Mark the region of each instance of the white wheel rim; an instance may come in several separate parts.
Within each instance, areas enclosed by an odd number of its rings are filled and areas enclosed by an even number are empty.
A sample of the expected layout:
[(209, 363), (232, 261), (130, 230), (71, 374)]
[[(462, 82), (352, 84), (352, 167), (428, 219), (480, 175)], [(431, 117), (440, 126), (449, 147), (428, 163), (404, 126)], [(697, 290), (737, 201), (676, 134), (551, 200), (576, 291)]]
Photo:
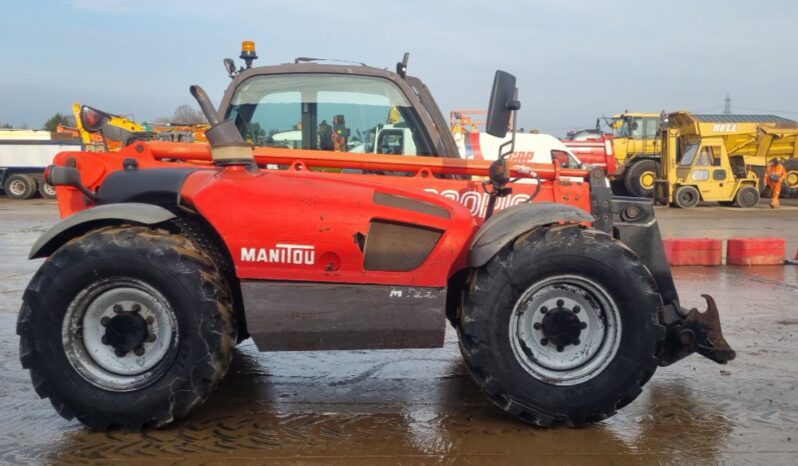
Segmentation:
[(55, 187), (50, 185), (46, 183), (44, 183), (42, 187), (43, 190), (47, 195), (52, 196), (56, 196), (56, 192)]
[[(612, 297), (602, 286), (587, 278), (575, 275), (558, 275), (538, 282), (529, 287), (521, 296), (514, 307), (509, 324), (511, 346), (516, 359), (527, 372), (537, 379), (550, 384), (567, 386), (583, 383), (597, 376), (612, 362), (620, 345), (621, 335), (620, 313)], [(581, 327), (577, 341), (558, 346), (549, 341), (551, 328), (546, 328), (547, 319), (552, 320), (555, 313), (571, 320), (577, 319)]]
[(15, 196), (22, 196), (26, 193), (27, 189), (27, 184), (22, 180), (16, 179), (11, 181), (8, 186), (8, 189), (11, 194)]
[[(176, 317), (167, 300), (154, 288), (139, 280), (122, 278), (99, 280), (83, 290), (72, 300), (62, 323), (62, 341), (67, 358), (72, 366), (84, 379), (101, 388), (114, 391), (129, 391), (142, 388), (154, 382), (168, 367), (174, 357), (178, 338)], [(146, 337), (134, 348), (127, 351), (122, 355), (116, 353), (115, 347), (103, 339), (109, 335), (109, 328), (114, 327), (114, 320), (123, 315), (141, 328), (146, 328)]]

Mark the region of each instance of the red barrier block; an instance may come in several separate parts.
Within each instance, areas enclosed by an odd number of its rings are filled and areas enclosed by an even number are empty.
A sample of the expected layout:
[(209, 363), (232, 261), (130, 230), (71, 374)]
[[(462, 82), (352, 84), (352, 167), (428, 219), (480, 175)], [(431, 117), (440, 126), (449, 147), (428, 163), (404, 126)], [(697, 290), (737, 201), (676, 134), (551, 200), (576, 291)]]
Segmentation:
[(665, 251), (669, 264), (673, 266), (690, 265), (700, 265), (704, 266), (721, 265), (722, 261), (722, 242), (718, 239), (692, 238), (680, 238), (676, 239), (667, 239), (663, 240)]
[(786, 243), (784, 238), (730, 238), (727, 243), (727, 264), (732, 265), (780, 265), (784, 263), (786, 252)]

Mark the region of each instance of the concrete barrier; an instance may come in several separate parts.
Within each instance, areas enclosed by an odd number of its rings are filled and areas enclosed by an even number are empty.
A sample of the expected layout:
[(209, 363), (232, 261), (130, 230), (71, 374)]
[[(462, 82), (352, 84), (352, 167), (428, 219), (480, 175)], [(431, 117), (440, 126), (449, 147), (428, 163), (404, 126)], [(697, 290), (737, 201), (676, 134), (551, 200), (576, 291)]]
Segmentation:
[(687, 266), (691, 265), (706, 266), (712, 266), (721, 265), (722, 261), (722, 241), (719, 239), (695, 238), (678, 238), (676, 239), (667, 239), (663, 240), (665, 251), (669, 264), (673, 266)]
[(786, 242), (784, 238), (730, 238), (727, 242), (727, 264), (732, 265), (780, 265), (784, 263), (786, 252)]

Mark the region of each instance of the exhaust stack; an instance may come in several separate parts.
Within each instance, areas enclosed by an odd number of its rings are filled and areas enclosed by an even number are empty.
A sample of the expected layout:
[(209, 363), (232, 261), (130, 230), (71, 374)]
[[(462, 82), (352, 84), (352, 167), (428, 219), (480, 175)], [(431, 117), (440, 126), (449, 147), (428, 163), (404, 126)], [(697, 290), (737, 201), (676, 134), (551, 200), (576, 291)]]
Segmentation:
[(205, 91), (199, 85), (192, 85), (189, 90), (196, 100), (211, 126), (205, 133), (211, 147), (211, 154), (213, 162), (218, 165), (250, 165), (255, 163), (250, 145), (245, 142), (232, 120), (222, 120)]

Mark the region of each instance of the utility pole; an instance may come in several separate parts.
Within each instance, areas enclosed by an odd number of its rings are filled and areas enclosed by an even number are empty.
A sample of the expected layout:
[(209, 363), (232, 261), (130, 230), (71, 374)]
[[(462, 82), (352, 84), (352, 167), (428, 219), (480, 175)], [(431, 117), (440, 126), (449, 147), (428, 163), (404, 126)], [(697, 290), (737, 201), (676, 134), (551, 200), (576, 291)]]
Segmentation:
[(732, 114), (731, 109), (731, 99), (729, 94), (728, 93), (724, 101), (724, 109), (723, 113), (726, 115), (730, 115)]

